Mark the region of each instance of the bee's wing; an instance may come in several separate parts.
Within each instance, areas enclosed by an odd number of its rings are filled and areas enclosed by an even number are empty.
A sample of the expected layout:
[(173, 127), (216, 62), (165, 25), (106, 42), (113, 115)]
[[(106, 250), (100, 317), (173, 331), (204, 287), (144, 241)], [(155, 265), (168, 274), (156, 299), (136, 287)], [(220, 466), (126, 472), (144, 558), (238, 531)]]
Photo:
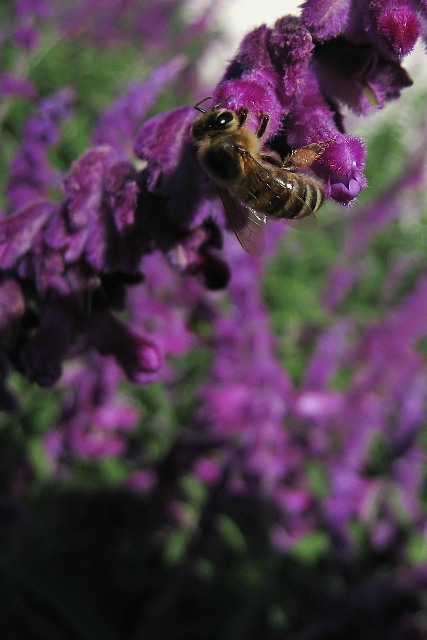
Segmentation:
[[(318, 224), (318, 220), (314, 212), (310, 210), (310, 214), (301, 215), (295, 218), (277, 218), (275, 219), (286, 224), (297, 230), (306, 230), (315, 228)], [(308, 209), (310, 208), (306, 205)]]
[[(271, 189), (270, 184), (274, 182), (278, 183), (283, 190), (287, 192), (287, 196), (290, 202), (298, 203), (299, 212), (297, 217), (279, 218), (283, 221), (298, 228), (313, 226), (317, 221), (316, 217), (313, 211), (292, 189), (290, 184), (287, 184), (285, 179), (277, 176), (277, 162), (274, 157), (270, 163), (268, 156), (263, 156), (264, 165), (262, 164), (253, 156), (246, 152), (243, 158), (246, 165), (246, 171), (251, 172), (252, 178), (258, 180), (260, 188), (267, 189)], [(271, 164), (271, 172), (269, 169), (267, 163)]]
[(260, 257), (264, 250), (265, 245), (264, 230), (266, 223), (266, 215), (259, 214), (252, 210), (232, 196), (226, 189), (219, 188), (219, 192), (223, 203), (224, 208), (231, 226), (237, 238), (244, 250), (254, 257)]

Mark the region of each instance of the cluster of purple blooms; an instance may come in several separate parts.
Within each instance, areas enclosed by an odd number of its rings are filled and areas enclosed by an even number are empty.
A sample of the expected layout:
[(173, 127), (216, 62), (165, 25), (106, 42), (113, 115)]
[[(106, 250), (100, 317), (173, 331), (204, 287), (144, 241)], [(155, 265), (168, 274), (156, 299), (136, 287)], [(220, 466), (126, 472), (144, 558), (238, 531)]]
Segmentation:
[[(40, 100), (24, 129), (22, 145), (11, 164), (6, 193), (9, 205), (0, 217), (0, 409), (10, 412), (18, 404), (7, 382), (12, 368), (40, 385), (65, 387), (57, 423), (46, 436), (46, 452), (57, 475), (67, 474), (73, 456), (89, 459), (127, 455), (127, 436), (139, 425), (140, 409), (119, 387), (125, 379), (142, 386), (162, 378), (174, 394), (178, 385), (172, 360), (202, 343), (212, 350), (211, 374), (194, 392), (198, 394), (198, 409), (187, 419), (197, 427), (197, 439), (182, 435), (181, 449), (187, 447), (190, 470), (207, 488), (221, 487), (237, 497), (252, 494), (274, 506), (270, 535), (278, 549), (287, 549), (316, 528), (325, 528), (341, 549), (350, 543), (352, 522), (364, 522), (372, 548), (384, 553), (398, 543), (406, 522), (425, 533), (422, 503), (425, 455), (419, 441), (427, 392), (425, 364), (416, 346), (426, 335), (427, 277), (422, 275), (411, 292), (381, 322), (362, 328), (341, 310), (343, 301), (363, 271), (363, 253), (375, 230), (400, 214), (398, 195), (421, 184), (425, 144), (393, 193), (365, 206), (350, 219), (341, 262), (332, 268), (323, 298), (324, 310), (334, 315), (334, 323), (319, 334), (301, 384), (297, 388), (279, 360), (260, 286), (264, 263), (246, 255), (228, 229), (218, 194), (198, 163), (190, 128), (196, 114), (192, 106), (177, 107), (141, 122), (155, 104), (160, 92), (182, 79), (186, 62), (180, 55), (156, 68), (144, 82), (133, 85), (100, 118), (90, 146), (62, 179), (49, 162), (49, 152), (59, 141), (62, 122), (72, 117), (74, 94), (68, 87)], [(366, 116), (396, 97), (412, 82), (400, 63), (420, 37), (427, 41), (427, 2), (423, 0), (305, 0), (300, 17), (284, 16), (271, 27), (264, 25), (247, 34), (212, 95), (213, 105), (227, 99), (229, 109), (249, 108), (247, 126), (256, 131), (260, 112), (271, 116), (263, 139), (266, 147), (284, 155), (311, 142), (332, 141), (312, 167), (324, 185), (326, 197), (348, 206), (366, 186), (364, 141), (344, 131), (343, 108)], [(162, 46), (169, 36), (166, 29), (150, 41), (149, 21), (166, 24), (154, 11), (167, 13), (181, 3), (149, 2), (137, 21), (131, 15), (136, 3), (110, 3), (122, 17), (126, 5), (133, 30), (129, 37), (147, 39), (147, 48)], [(14, 38), (30, 50), (37, 46), (37, 23), (47, 19), (53, 9), (48, 2), (17, 2)], [(0, 93), (7, 98), (35, 99), (37, 90), (24, 76), (1, 74)], [(123, 37), (111, 8), (90, 32), (94, 40), (117, 42)], [(366, 463), (378, 438), (388, 441), (387, 473), (370, 473)], [(320, 499), (310, 487), (306, 471), (308, 463), (321, 464), (327, 475), (328, 494)], [(150, 492), (160, 480), (157, 468), (143, 468), (128, 478), (128, 486)], [(98, 3), (84, 2), (62, 14), (64, 29), (80, 30), (80, 16)], [(275, 250), (282, 225), (271, 224), (267, 234), (267, 258)], [(343, 389), (334, 388), (334, 377), (341, 368), (352, 368), (351, 384)], [(210, 327), (206, 335), (193, 329), (199, 318)], [(204, 20), (188, 29), (187, 37), (204, 28)], [(402, 275), (390, 273), (390, 292)], [(51, 194), (61, 186), (63, 195), (55, 201)], [(28, 4), (37, 20), (28, 21)]]

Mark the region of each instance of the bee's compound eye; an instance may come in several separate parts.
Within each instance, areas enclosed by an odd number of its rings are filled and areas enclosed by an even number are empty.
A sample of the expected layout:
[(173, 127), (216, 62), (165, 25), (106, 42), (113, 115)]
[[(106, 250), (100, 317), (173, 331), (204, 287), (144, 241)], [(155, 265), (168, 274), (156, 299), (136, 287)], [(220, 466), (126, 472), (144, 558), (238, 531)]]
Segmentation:
[(216, 122), (216, 126), (221, 127), (221, 128), (225, 127), (232, 122), (234, 118), (234, 114), (233, 113), (229, 111), (225, 111), (217, 116)]

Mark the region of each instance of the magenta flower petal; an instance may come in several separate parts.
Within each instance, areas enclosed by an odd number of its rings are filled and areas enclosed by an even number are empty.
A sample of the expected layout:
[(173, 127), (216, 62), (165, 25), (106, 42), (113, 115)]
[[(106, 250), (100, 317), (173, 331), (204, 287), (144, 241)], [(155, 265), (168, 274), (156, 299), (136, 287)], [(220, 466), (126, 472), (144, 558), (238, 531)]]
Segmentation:
[(316, 173), (325, 181), (325, 187), (326, 195), (344, 204), (351, 202), (367, 184), (363, 171), (365, 160), (365, 146), (362, 140), (348, 136), (342, 136), (335, 141), (329, 144), (316, 163), (315, 168)]
[(32, 247), (36, 240), (38, 234), (55, 209), (51, 204), (44, 202), (40, 202), (28, 206), (14, 215), (3, 218), (0, 222), (0, 265), (2, 269), (9, 269), (14, 266), (19, 259)]
[(91, 148), (73, 164), (70, 171), (63, 184), (63, 190), (67, 200), (67, 206), (69, 214), (69, 223), (73, 229), (86, 228), (90, 220), (97, 215), (100, 210), (103, 196), (103, 186), (104, 172), (112, 153), (111, 147), (106, 146)]
[(317, 40), (322, 41), (334, 38), (343, 33), (346, 29), (352, 4), (352, 0), (332, 0), (330, 3), (323, 0), (305, 0), (301, 6), (302, 11), (301, 18), (308, 27), (313, 35)]
[[(397, 56), (401, 57), (406, 55), (411, 52), (420, 34), (420, 24), (418, 18), (409, 2), (401, 1), (397, 2), (382, 3), (382, 9), (378, 19), (378, 31), (385, 39)], [(383, 5), (388, 3), (388, 7)]]
[(190, 135), (190, 126), (195, 117), (195, 111), (190, 107), (181, 107), (159, 115), (147, 121), (140, 129), (134, 144), (134, 152), (139, 158), (147, 161), (149, 170), (148, 186), (149, 190), (158, 195), (167, 196), (174, 177), (174, 173), (179, 165), (180, 159)]

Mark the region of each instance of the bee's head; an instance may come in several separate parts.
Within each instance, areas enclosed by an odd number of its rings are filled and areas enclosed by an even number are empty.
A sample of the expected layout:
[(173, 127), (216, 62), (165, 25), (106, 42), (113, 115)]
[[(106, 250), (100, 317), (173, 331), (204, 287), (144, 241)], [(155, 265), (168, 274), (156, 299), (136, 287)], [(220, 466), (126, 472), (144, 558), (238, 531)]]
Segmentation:
[(199, 141), (209, 137), (213, 137), (221, 133), (233, 131), (239, 128), (239, 121), (236, 113), (227, 109), (216, 109), (202, 114), (196, 118), (192, 125), (191, 133), (194, 138)]
[(196, 140), (201, 141), (207, 138), (211, 138), (226, 131), (234, 131), (240, 126), (238, 116), (234, 111), (224, 108), (220, 108), (233, 96), (231, 95), (220, 102), (215, 104), (208, 112), (199, 106), (204, 102), (212, 98), (208, 97), (196, 104), (194, 108), (203, 114), (196, 118), (191, 129), (191, 133)]

